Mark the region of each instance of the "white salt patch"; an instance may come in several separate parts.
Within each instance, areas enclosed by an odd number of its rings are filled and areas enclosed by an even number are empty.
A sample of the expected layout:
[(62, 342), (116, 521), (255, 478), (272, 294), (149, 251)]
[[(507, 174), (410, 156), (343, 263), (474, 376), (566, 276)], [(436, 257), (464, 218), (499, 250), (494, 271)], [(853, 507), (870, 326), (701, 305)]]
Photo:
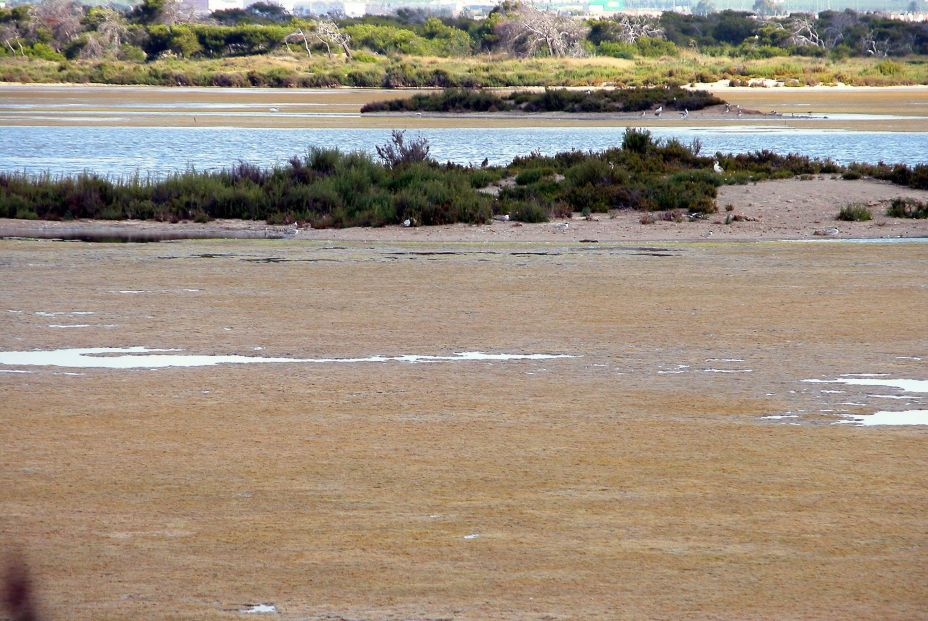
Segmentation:
[(199, 292), (202, 290), (200, 289), (183, 289), (184, 292)]
[(896, 359), (901, 360), (907, 360), (920, 361), (924, 359), (920, 357), (910, 356), (897, 356)]
[(820, 393), (827, 394), (844, 394), (845, 392), (846, 391), (836, 390), (820, 390)]
[(869, 386), (881, 386), (897, 388), (909, 392), (928, 392), (928, 380), (900, 379), (882, 378), (882, 374), (854, 374), (853, 376), (849, 375), (843, 375), (834, 380), (821, 380), (809, 379), (801, 381), (808, 383), (840, 383), (852, 385)]
[(837, 404), (839, 405), (856, 406), (860, 407), (865, 406), (867, 405), (863, 403), (849, 402), (844, 402)]
[(901, 400), (918, 400), (921, 398), (909, 396), (903, 395), (889, 395), (871, 394), (866, 395), (871, 398), (879, 398)]
[(57, 373), (53, 373), (53, 375), (60, 376), (83, 376), (87, 375), (85, 373), (69, 372), (55, 372)]
[(32, 373), (31, 371), (19, 370), (4, 370), (0, 369), (0, 373), (15, 374), (28, 374)]
[(77, 348), (71, 349), (0, 352), (0, 364), (20, 366), (52, 366), (76, 368), (145, 369), (172, 367), (196, 367), (223, 364), (276, 363), (357, 363), (374, 362), (378, 363), (395, 362), (417, 363), (428, 362), (542, 360), (577, 357), (572, 355), (558, 354), (490, 354), (482, 352), (460, 352), (449, 355), (415, 355), (385, 356), (379, 355), (360, 358), (279, 358), (237, 355), (183, 355), (162, 353), (182, 350), (160, 349), (150, 349), (143, 347), (122, 348)]
[(17, 314), (21, 314), (25, 311), (20, 310), (16, 310), (8, 309), (7, 312)]
[(786, 414), (782, 415), (770, 415), (761, 417), (762, 419), (769, 420), (778, 420), (794, 418), (798, 418), (798, 415), (792, 414)]
[(240, 612), (244, 614), (277, 614), (278, 612), (276, 606), (272, 604), (267, 604), (262, 603), (258, 604), (253, 604), (242, 610)]
[(707, 362), (743, 362), (746, 360), (734, 358), (710, 358), (704, 360)]
[(86, 311), (71, 311), (49, 312), (40, 311), (35, 313), (35, 315), (44, 317), (67, 316), (83, 316), (96, 314), (94, 312)]
[(119, 290), (118, 293), (125, 294), (136, 294), (149, 293), (149, 291), (141, 290)]
[(748, 369), (718, 369), (710, 368), (708, 369), (703, 369), (702, 372), (721, 373), (749, 373), (754, 370)]
[(892, 412), (885, 411), (877, 412), (872, 415), (847, 415), (851, 420), (839, 421), (839, 423), (846, 424), (855, 424), (861, 426), (881, 426), (886, 425), (890, 426), (913, 425), (928, 425), (928, 410), (912, 410), (908, 411)]
[(232, 331), (232, 328), (230, 327), (224, 327), (223, 329), (226, 331)]
[(470, 533), (472, 534), (465, 535), (462, 539), (468, 540), (472, 540), (480, 537), (478, 536), (481, 536), (477, 533)]
[(83, 328), (92, 327), (91, 324), (49, 324), (48, 327), (51, 328), (61, 329), (62, 328)]
[(841, 374), (840, 377), (884, 377), (890, 375), (886, 373), (853, 373), (851, 374)]

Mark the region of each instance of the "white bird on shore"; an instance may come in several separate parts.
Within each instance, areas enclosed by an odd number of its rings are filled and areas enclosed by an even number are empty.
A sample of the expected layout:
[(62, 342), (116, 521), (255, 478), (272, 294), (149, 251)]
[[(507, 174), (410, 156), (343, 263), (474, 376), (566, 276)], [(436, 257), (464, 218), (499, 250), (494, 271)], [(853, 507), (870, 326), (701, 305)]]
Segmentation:
[(268, 111), (273, 112), (278, 112), (279, 110), (279, 108), (277, 107), (272, 107), (268, 109), (270, 110)]
[(406, 218), (402, 223), (403, 226), (406, 227), (410, 227), (412, 223), (411, 220), (411, 219)]
[(661, 106), (659, 106), (655, 111), (654, 113), (656, 117), (660, 117), (663, 111), (663, 107)]
[(724, 112), (726, 113), (730, 113), (731, 111), (731, 105), (730, 103), (726, 103)]
[(553, 225), (553, 228), (558, 231), (567, 231), (569, 227), (569, 223), (565, 222), (561, 223), (557, 223)]
[(642, 110), (640, 116), (642, 118), (644, 118), (645, 117), (647, 112), (646, 110)]
[(688, 118), (688, 109), (685, 108), (680, 114), (683, 119), (684, 119)]
[(724, 170), (720, 165), (719, 161), (714, 161), (713, 165), (713, 169), (715, 173), (719, 174), (723, 174)]

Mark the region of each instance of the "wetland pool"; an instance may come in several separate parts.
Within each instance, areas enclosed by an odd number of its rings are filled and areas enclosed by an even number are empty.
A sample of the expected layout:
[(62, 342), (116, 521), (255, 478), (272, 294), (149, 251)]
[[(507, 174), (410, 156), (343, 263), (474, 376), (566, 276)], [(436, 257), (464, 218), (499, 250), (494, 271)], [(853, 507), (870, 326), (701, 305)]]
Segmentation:
[[(241, 160), (265, 167), (285, 163), (290, 157), (305, 154), (310, 147), (338, 148), (344, 151), (358, 150), (374, 154), (376, 146), (389, 142), (390, 130), (367, 128), (239, 128), (10, 126), (0, 131), (0, 171), (59, 176), (91, 172), (111, 177), (148, 176), (156, 178), (191, 169), (206, 171), (224, 169)], [(704, 154), (749, 152), (766, 149), (781, 153), (796, 153), (819, 158), (830, 158), (842, 164), (853, 162), (899, 162), (912, 165), (924, 162), (928, 147), (928, 132), (849, 131), (811, 128), (802, 129), (767, 126), (692, 127), (650, 128), (656, 139), (679, 139), (687, 144), (698, 139)], [(621, 145), (626, 127), (434, 128), (408, 131), (409, 137), (427, 137), (434, 159), (462, 164), (478, 164), (486, 158), (490, 164), (500, 165), (535, 151), (548, 155), (571, 150), (602, 150)]]

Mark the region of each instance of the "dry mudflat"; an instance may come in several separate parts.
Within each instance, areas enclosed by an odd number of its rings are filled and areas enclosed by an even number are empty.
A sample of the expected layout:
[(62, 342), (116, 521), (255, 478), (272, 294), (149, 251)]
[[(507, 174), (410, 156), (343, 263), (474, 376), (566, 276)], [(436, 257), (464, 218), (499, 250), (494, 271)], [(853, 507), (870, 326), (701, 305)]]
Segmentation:
[(855, 372), (927, 380), (928, 337), (921, 320), (928, 305), (928, 245), (921, 243), (657, 243), (318, 241), (223, 240), (125, 244), (0, 240), (0, 351), (85, 347), (177, 348), (191, 354), (315, 358), (462, 352), (567, 354), (575, 357), (538, 360), (431, 362), (286, 362), (152, 370), (0, 365), (0, 550), (18, 549), (32, 569), (42, 613), (46, 619), (235, 619), (255, 604), (273, 605), (280, 619), (915, 619), (928, 610), (928, 431), (920, 426), (860, 427), (838, 422), (880, 410), (925, 409), (923, 396), (884, 386), (807, 383)]

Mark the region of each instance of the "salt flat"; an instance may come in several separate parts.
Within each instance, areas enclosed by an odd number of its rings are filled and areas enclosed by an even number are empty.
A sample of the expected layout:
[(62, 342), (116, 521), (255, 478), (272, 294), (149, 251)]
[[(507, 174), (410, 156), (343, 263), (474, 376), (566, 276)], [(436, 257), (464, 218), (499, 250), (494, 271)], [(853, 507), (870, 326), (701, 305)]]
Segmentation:
[[(924, 380), (928, 338), (919, 321), (928, 305), (928, 245), (916, 243), (743, 243), (405, 242), (385, 241), (201, 241), (113, 244), (0, 240), (0, 351), (143, 347), (169, 354), (300, 359), (278, 363), (124, 369), (0, 364), (0, 540), (4, 549), (18, 548), (32, 569), (42, 610), (49, 619), (226, 619), (257, 609), (287, 619), (486, 619), (757, 618), (904, 619), (919, 617), (928, 605), (927, 431), (924, 426), (856, 426), (853, 418), (885, 411), (924, 411), (924, 396), (887, 380)], [(566, 355), (542, 359), (491, 359), (459, 353)], [(354, 363), (305, 363), (305, 359), (388, 358)], [(883, 378), (881, 385), (833, 381), (851, 376)]]

